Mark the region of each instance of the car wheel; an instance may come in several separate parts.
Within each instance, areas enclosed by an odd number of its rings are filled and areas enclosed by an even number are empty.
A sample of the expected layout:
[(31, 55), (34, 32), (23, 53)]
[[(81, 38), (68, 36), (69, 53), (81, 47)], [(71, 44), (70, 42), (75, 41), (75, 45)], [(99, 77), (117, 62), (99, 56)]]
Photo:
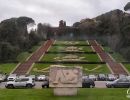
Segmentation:
[(91, 85), (91, 88), (94, 88), (96, 86)]
[(110, 85), (106, 85), (107, 88), (112, 88), (112, 86)]
[(28, 88), (32, 88), (32, 85), (31, 84), (27, 84), (26, 87)]
[(46, 86), (46, 88), (49, 88), (49, 86)]
[(113, 84), (112, 86), (111, 84), (111, 88), (114, 88)]
[(49, 88), (49, 86), (46, 87)]
[(84, 88), (91, 88), (91, 85), (87, 86)]
[(7, 87), (8, 88), (10, 88), (11, 89), (15, 87), (11, 84), (10, 83)]
[(44, 85), (44, 88), (48, 88), (50, 87), (46, 85), (45, 87)]

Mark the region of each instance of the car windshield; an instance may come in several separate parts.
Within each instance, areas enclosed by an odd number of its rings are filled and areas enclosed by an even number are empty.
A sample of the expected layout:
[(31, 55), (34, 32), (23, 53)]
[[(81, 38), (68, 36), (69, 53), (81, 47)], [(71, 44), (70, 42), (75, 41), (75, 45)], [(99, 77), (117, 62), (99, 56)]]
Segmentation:
[(104, 77), (106, 76), (103, 74), (99, 74), (99, 76)]
[(39, 75), (39, 77), (45, 77), (45, 75)]
[(116, 77), (114, 75), (110, 74), (109, 77)]
[(89, 77), (94, 78), (95, 78), (95, 75), (89, 75)]

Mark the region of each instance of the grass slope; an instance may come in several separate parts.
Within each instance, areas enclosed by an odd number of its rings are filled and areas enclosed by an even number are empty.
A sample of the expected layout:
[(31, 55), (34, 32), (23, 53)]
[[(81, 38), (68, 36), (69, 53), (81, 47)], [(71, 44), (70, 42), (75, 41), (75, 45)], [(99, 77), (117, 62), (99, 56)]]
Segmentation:
[(130, 64), (124, 64), (125, 68), (130, 72)]
[(31, 54), (27, 52), (23, 52), (21, 53), (17, 56), (17, 60), (20, 62), (24, 62)]
[(114, 52), (112, 55), (113, 58), (118, 62), (122, 62), (126, 61), (122, 56), (121, 54), (117, 53)]
[(105, 46), (103, 47), (104, 51), (108, 52), (112, 52), (112, 51), (110, 47)]
[[(95, 74), (104, 73), (105, 74), (110, 73), (109, 69), (108, 68), (105, 64), (60, 64), (66, 66), (71, 66), (69, 67), (74, 66), (82, 66), (83, 68), (83, 72), (86, 74)], [(48, 72), (45, 71), (48, 71), (49, 71), (48, 66), (49, 68), (51, 64), (35, 64), (30, 73), (31, 74), (36, 74), (34, 75), (43, 74), (47, 74), (48, 76)], [(45, 72), (40, 72), (34, 71), (35, 68), (39, 70), (44, 70)], [(100, 68), (99, 68), (96, 67), (101, 66)], [(98, 68), (97, 69), (96, 69), (94, 68)], [(47, 70), (45, 69), (47, 68)]]
[(8, 74), (15, 68), (17, 64), (15, 63), (6, 63), (4, 64), (0, 64), (0, 72), (7, 73)]

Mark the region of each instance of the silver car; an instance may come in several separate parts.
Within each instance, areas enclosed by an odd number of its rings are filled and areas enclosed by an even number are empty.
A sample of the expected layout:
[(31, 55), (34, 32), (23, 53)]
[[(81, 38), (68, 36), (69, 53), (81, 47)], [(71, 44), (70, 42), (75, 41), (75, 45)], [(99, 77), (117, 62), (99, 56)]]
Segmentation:
[(26, 77), (22, 78), (17, 78), (13, 81), (8, 81), (5, 86), (6, 88), (10, 88), (23, 87), (32, 88), (35, 84), (33, 79), (29, 77)]
[(4, 82), (6, 80), (7, 76), (4, 74), (0, 74), (0, 82)]

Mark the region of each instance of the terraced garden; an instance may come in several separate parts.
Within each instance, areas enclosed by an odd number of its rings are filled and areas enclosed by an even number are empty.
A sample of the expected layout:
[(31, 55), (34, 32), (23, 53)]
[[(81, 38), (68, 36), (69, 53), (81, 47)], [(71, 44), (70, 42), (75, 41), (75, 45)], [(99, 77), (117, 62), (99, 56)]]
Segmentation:
[(49, 70), (50, 66), (55, 65), (59, 65), (68, 67), (79, 66), (83, 68), (84, 75), (85, 74), (93, 74), (106, 73), (111, 73), (108, 67), (105, 63), (106, 62), (102, 62), (96, 52), (93, 51), (91, 47), (87, 41), (56, 41), (41, 59), (40, 62), (36, 63), (35, 64), (30, 72), (30, 74), (46, 74), (48, 75)]
[[(88, 41), (56, 41), (56, 43), (55, 41), (46, 53), (45, 51), (45, 55), (40, 59), (42, 60), (34, 62), (34, 65), (30, 72), (30, 74), (48, 74), (49, 70), (49, 67), (52, 65), (60, 65), (70, 67), (77, 66), (81, 66), (83, 69), (84, 74), (88, 74), (93, 73), (91, 74), (106, 73), (111, 73), (107, 65), (106, 66), (106, 62), (102, 62), (101, 57), (99, 57), (98, 53), (94, 52), (92, 48)], [(8, 63), (4, 64), (0, 64), (0, 72), (8, 73), (9, 74), (15, 68), (17, 64), (15, 63)], [(110, 55), (118, 62), (126, 61), (119, 55), (114, 53), (113, 53)], [(29, 55), (25, 53), (23, 53), (18, 57), (20, 60), (20, 62), (24, 62), (27, 58)], [(103, 46), (103, 50), (106, 52), (112, 52), (112, 50), (108, 47)], [(124, 65), (129, 72), (130, 72), (130, 64), (124, 64)], [(29, 52), (33, 52), (41, 45), (39, 45), (35, 47), (29, 50), (32, 50)]]

